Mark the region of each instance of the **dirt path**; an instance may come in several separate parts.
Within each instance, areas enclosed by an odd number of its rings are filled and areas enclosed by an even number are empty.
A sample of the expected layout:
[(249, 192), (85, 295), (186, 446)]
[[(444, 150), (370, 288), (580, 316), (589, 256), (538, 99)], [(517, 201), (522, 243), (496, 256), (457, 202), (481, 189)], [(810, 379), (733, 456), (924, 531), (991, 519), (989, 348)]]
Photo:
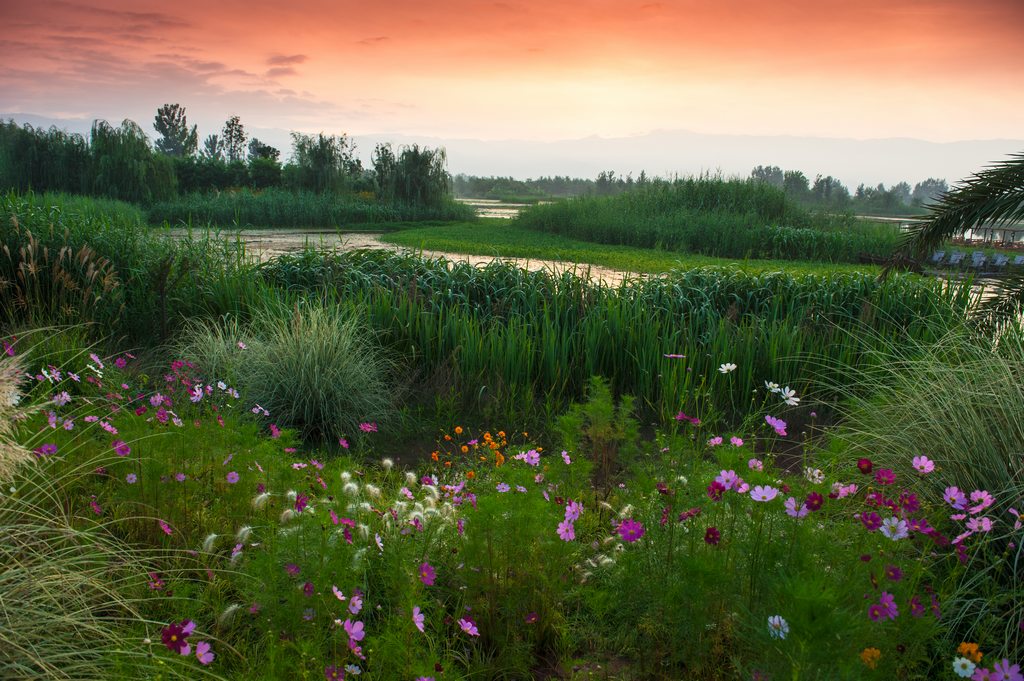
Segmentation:
[[(388, 250), (407, 253), (410, 249), (382, 242), (379, 234), (367, 233), (340, 234), (332, 231), (298, 230), (241, 230), (224, 234), (236, 236), (243, 242), (247, 251), (265, 261), (284, 253), (301, 251), (308, 245), (320, 248), (335, 249), (341, 252), (362, 249)], [(443, 257), (454, 262), (466, 262), (476, 266), (485, 265), (495, 260), (510, 262), (531, 271), (545, 270), (557, 274), (566, 271), (573, 271), (582, 275), (589, 273), (590, 280), (608, 285), (618, 285), (628, 277), (635, 278), (639, 275), (599, 266), (564, 261), (473, 255), (436, 251), (416, 251), (429, 258)]]

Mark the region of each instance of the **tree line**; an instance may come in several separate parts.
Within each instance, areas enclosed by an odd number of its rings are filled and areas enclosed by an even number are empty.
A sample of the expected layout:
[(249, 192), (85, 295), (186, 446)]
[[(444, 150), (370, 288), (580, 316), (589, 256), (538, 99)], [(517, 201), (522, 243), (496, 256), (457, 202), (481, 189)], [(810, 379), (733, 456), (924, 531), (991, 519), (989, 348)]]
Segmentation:
[[(759, 165), (753, 169), (749, 177), (750, 182), (766, 183), (783, 190), (787, 197), (801, 204), (832, 211), (865, 214), (908, 215), (919, 213), (924, 206), (934, 202), (949, 190), (945, 179), (929, 178), (913, 185), (903, 181), (888, 187), (881, 183), (876, 186), (861, 184), (852, 192), (839, 180), (831, 176), (816, 175), (812, 182), (802, 171), (790, 170), (784, 171), (780, 167)], [(594, 180), (559, 176), (522, 180), (509, 177), (487, 177), (459, 174), (454, 177), (454, 193), (461, 197), (528, 201), (583, 196), (612, 196), (661, 181), (642, 172), (635, 178), (630, 174), (623, 176), (611, 171), (601, 171)]]
[(375, 146), (370, 167), (364, 167), (353, 142), (346, 134), (336, 135), (293, 133), (290, 161), (282, 163), (280, 150), (248, 135), (239, 116), (230, 116), (219, 133), (208, 135), (200, 144), (197, 125), (189, 125), (185, 108), (177, 104), (165, 104), (157, 110), (153, 126), (158, 135), (153, 142), (136, 122), (126, 119), (118, 127), (100, 119), (94, 122), (88, 137), (51, 127), (47, 130), (0, 120), (0, 187), (21, 190), (56, 191), (109, 197), (143, 204), (169, 199), (179, 194), (239, 188), (262, 189), (271, 187), (327, 193), (356, 194), (382, 201), (435, 207), (450, 199), (452, 183), (444, 150), (409, 145), (395, 149), (387, 143)]

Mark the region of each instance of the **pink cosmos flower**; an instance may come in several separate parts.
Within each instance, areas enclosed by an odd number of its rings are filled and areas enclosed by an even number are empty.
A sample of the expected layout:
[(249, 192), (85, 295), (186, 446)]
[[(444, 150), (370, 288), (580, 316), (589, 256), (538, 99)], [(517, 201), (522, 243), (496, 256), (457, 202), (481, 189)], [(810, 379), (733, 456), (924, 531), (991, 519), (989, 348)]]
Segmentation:
[(923, 455), (912, 458), (912, 466), (921, 474), (928, 474), (934, 471), (935, 467), (935, 463), (926, 456)]
[(419, 577), (422, 583), (427, 586), (433, 586), (436, 575), (436, 570), (429, 563), (425, 562), (420, 565), (419, 572)]
[(564, 541), (567, 542), (573, 541), (575, 537), (573, 521), (567, 519), (558, 524), (557, 531), (558, 536)]
[(798, 509), (797, 500), (793, 497), (789, 497), (784, 504), (787, 515), (796, 518), (801, 518), (805, 516), (809, 513), (809, 509), (805, 503), (801, 503)]
[(361, 621), (352, 622), (350, 619), (346, 619), (343, 624), (344, 629), (348, 635), (351, 642), (358, 642), (364, 639), (365, 636), (364, 625)]
[(131, 473), (127, 474), (125, 479), (128, 484), (135, 484), (137, 481), (137, 477), (135, 473)]
[(424, 632), (424, 625), (425, 617), (418, 606), (414, 606), (412, 616), (413, 622), (416, 627), (421, 633)]
[(500, 493), (506, 493), (510, 490), (510, 486), (503, 482), (496, 484), (496, 490)]
[(741, 438), (734, 436), (730, 438), (730, 443), (735, 447), (739, 447), (743, 446), (744, 442)]
[(356, 615), (361, 611), (363, 604), (361, 596), (357, 593), (351, 597), (349, 601), (349, 605), (348, 609), (351, 614)]
[(339, 445), (345, 449), (349, 449), (349, 445), (348, 441), (344, 438), (339, 438)]
[(739, 475), (733, 470), (722, 470), (718, 476), (716, 476), (715, 481), (719, 482), (725, 489), (732, 489), (736, 486)]
[(208, 665), (215, 659), (215, 654), (211, 650), (210, 643), (203, 641), (196, 643), (196, 655), (201, 664)]
[(723, 442), (723, 438), (719, 435), (708, 440), (707, 443), (709, 446), (713, 447), (721, 445)]
[(946, 488), (943, 495), (943, 499), (955, 509), (962, 510), (966, 508), (967, 502), (966, 495), (955, 486), (951, 486)]
[(463, 631), (470, 636), (479, 636), (479, 631), (472, 619), (466, 618), (461, 618), (458, 622)]
[(571, 459), (568, 453), (569, 452), (562, 450), (561, 455), (563, 460), (566, 465), (571, 465)]
[(763, 462), (756, 458), (752, 458), (748, 460), (748, 469), (756, 471), (763, 471)]
[(779, 491), (778, 489), (768, 485), (762, 486), (759, 485), (754, 487), (750, 494), (751, 498), (755, 501), (762, 502), (767, 502), (772, 500), (777, 496)]
[(875, 512), (870, 512), (861, 515), (860, 519), (865, 528), (870, 531), (874, 531), (879, 529), (883, 523), (881, 516)]
[(172, 535), (173, 531), (170, 525), (162, 519), (158, 519), (158, 523), (162, 531), (167, 535)]
[(992, 528), (993, 524), (992, 520), (987, 517), (976, 517), (970, 519), (966, 524), (967, 528), (972, 532), (990, 532)]
[(765, 416), (765, 420), (769, 426), (773, 428), (778, 435), (783, 436), (787, 436), (786, 430), (787, 426), (786, 422), (773, 416), (768, 415)]
[(968, 508), (969, 513), (976, 514), (989, 507), (994, 503), (994, 498), (988, 491), (982, 490), (974, 490), (970, 496), (970, 501), (975, 504)]
[(378, 430), (376, 422), (365, 422), (359, 424), (360, 430), (365, 433), (377, 432)]
[(240, 478), (239, 474), (235, 471), (230, 471), (226, 476), (226, 481), (230, 484), (234, 484), (238, 482)]
[(583, 510), (583, 506), (581, 503), (571, 500), (569, 500), (565, 508), (565, 520), (574, 521), (579, 518)]

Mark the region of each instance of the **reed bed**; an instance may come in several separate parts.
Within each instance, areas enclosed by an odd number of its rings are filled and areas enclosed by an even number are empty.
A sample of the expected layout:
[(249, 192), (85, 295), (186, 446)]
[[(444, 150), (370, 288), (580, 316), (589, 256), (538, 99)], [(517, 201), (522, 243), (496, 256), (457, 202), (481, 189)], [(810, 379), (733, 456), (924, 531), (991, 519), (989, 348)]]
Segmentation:
[[(333, 254), (311, 251), (270, 262), (260, 270), (264, 281), (302, 296), (314, 295), (352, 309), (382, 334), (382, 339), (421, 372), (450, 371), (463, 395), (477, 398), (529, 393), (561, 404), (580, 395), (591, 375), (608, 377), (617, 392), (637, 395), (645, 410), (665, 421), (681, 410), (707, 420), (738, 420), (751, 409), (735, 395), (757, 395), (766, 380), (790, 384), (802, 393), (817, 387), (808, 382), (807, 362), (825, 367), (814, 379), (820, 384), (842, 382), (841, 367), (886, 361), (878, 349), (910, 339), (928, 342), (960, 323), (972, 299), (969, 290), (910, 275), (879, 281), (869, 274), (795, 275), (779, 272), (753, 274), (730, 268), (702, 268), (626, 282), (618, 287), (597, 286), (569, 271), (557, 276), (496, 262), (485, 267), (378, 252)], [(728, 374), (718, 370), (726, 362), (739, 366)]]
[(877, 256), (890, 254), (897, 244), (898, 233), (889, 226), (861, 223), (847, 216), (833, 216), (811, 213), (785, 197), (783, 191), (762, 183), (707, 177), (701, 177), (667, 182), (656, 182), (652, 186), (611, 197), (580, 197), (557, 203), (541, 205), (524, 210), (518, 218), (519, 226), (550, 232), (585, 241), (687, 252), (720, 257), (856, 262), (861, 254)]
[(277, 189), (268, 189), (258, 192), (244, 190), (216, 193), (194, 193), (152, 204), (147, 211), (149, 222), (156, 224), (167, 222), (173, 224), (208, 224), (220, 227), (338, 228), (348, 224), (374, 224), (390, 222), (433, 220), (466, 220), (475, 217), (471, 207), (449, 200), (436, 207), (395, 202), (382, 202), (369, 197)]

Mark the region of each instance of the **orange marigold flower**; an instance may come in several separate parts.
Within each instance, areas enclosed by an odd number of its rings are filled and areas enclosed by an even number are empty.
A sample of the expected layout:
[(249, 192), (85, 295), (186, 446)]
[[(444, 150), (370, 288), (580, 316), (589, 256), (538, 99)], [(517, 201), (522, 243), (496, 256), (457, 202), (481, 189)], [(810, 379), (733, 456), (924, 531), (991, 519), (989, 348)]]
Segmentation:
[(466, 474), (467, 479), (472, 479), (475, 477), (475, 473), (473, 470), (469, 470)]
[(875, 669), (878, 661), (881, 656), (881, 651), (876, 648), (870, 647), (865, 649), (860, 653), (860, 657), (864, 664), (871, 669)]
[(431, 453), (431, 459), (435, 462), (439, 460), (439, 455), (437, 451), (435, 451)]
[(977, 664), (982, 659), (983, 655), (979, 650), (978, 644), (974, 643), (962, 642), (958, 647), (957, 652)]
[(447, 467), (451, 467), (452, 463), (451, 461), (445, 461), (444, 464)]
[(506, 433), (504, 431), (500, 431), (499, 430), (498, 435), (500, 438), (504, 438), (506, 437)]
[(445, 434), (443, 439), (450, 442), (452, 439), (450, 435), (446, 434)]
[(496, 467), (497, 466), (502, 466), (505, 461), (505, 457), (499, 452), (495, 452)]
[(461, 435), (463, 431), (462, 427), (460, 426), (456, 426), (454, 430), (454, 431), (457, 435)]
[(462, 445), (461, 448), (461, 452), (465, 454), (466, 453), (468, 453), (469, 449), (466, 445)]

